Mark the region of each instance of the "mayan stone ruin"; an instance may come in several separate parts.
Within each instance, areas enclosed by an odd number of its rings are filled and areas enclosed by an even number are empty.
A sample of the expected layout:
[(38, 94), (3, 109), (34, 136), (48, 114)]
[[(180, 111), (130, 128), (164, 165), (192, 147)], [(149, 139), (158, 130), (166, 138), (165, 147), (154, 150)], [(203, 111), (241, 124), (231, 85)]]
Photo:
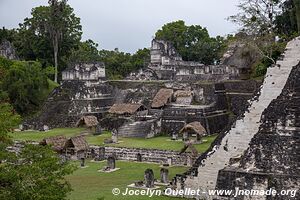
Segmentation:
[(207, 200), (300, 200), (300, 0), (238, 0), (184, 1), (164, 0), (159, 2), (147, 1), (96, 1), (47, 0), (41, 1), (0, 0), (0, 200), (176, 200), (180, 199)]

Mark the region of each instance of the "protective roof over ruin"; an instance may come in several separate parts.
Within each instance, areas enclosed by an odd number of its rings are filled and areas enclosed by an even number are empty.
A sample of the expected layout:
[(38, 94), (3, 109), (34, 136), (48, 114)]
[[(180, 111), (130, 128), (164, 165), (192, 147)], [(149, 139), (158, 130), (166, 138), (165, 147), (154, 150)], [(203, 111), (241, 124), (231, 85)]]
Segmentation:
[(162, 90), (161, 88), (155, 96), (152, 103), (151, 107), (154, 108), (158, 108), (162, 107), (167, 104), (170, 98), (172, 97), (173, 93), (173, 89), (169, 89), (163, 88)]
[(97, 117), (93, 116), (85, 116), (81, 117), (78, 121), (77, 120), (76, 127), (84, 126), (84, 125), (88, 127), (94, 127), (98, 125), (98, 122)]
[(181, 134), (186, 131), (192, 131), (199, 135), (203, 136), (204, 135), (207, 133), (205, 129), (201, 124), (202, 123), (195, 121), (197, 122), (192, 122), (188, 124), (187, 124), (178, 132)]
[(86, 150), (89, 148), (88, 144), (84, 137), (84, 136), (79, 135), (81, 136), (79, 136), (71, 137), (70, 139), (66, 141), (65, 146), (65, 148), (73, 148), (77, 151)]
[(56, 151), (60, 151), (64, 149), (65, 144), (67, 140), (68, 139), (64, 136), (54, 136), (52, 137), (46, 138), (41, 141), (40, 144), (41, 145), (49, 145)]
[(135, 104), (124, 103), (120, 104), (115, 104), (110, 108), (108, 112), (112, 114), (121, 114), (119, 115), (126, 114), (133, 114), (137, 112), (139, 110), (146, 110), (146, 107), (144, 105), (140, 104)]

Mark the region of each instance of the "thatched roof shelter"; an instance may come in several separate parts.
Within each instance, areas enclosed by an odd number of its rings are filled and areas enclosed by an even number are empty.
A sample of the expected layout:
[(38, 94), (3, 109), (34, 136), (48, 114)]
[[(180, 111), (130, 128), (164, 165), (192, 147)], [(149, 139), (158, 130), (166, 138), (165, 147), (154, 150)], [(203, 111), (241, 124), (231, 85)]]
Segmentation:
[(83, 116), (77, 121), (76, 126), (76, 127), (85, 126), (90, 127), (88, 128), (95, 127), (99, 124), (98, 123), (97, 117), (93, 116)]
[(108, 112), (112, 114), (116, 114), (120, 115), (127, 114), (133, 114), (137, 112), (138, 111), (146, 110), (146, 107), (144, 105), (140, 104), (135, 104), (124, 103), (120, 104), (115, 104), (110, 108)]
[(205, 129), (201, 124), (202, 123), (195, 121), (197, 122), (193, 122), (185, 125), (179, 132), (181, 134), (185, 132), (193, 132), (201, 136), (206, 135), (206, 133), (207, 133)]
[(167, 104), (172, 96), (173, 94), (173, 89), (169, 89), (163, 88), (162, 90), (161, 88), (155, 96), (152, 103), (151, 107), (154, 108), (160, 108)]
[(65, 144), (67, 140), (68, 139), (64, 136), (54, 136), (52, 137), (46, 138), (41, 141), (40, 144), (41, 145), (49, 145), (56, 151), (60, 151), (64, 149)]
[(191, 97), (193, 94), (193, 92), (189, 90), (179, 90), (174, 93), (174, 97)]
[(65, 146), (66, 150), (68, 148), (72, 148), (76, 151), (78, 151), (87, 150), (89, 147), (88, 143), (85, 139), (84, 136), (74, 136), (76, 137), (71, 137), (70, 139), (66, 141)]

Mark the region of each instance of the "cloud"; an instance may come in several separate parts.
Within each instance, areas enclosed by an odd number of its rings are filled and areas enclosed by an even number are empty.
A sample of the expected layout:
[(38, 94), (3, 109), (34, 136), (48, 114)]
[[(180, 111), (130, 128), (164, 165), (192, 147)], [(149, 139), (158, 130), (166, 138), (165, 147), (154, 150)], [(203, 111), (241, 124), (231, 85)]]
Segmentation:
[[(80, 17), (84, 32), (83, 39), (91, 39), (100, 44), (100, 48), (109, 49), (113, 49), (117, 47), (122, 51), (133, 52), (140, 48), (149, 47), (152, 37), (155, 33), (163, 24), (180, 19), (185, 21), (188, 24), (198, 24), (207, 28), (209, 32), (212, 36), (221, 35), (232, 33), (236, 30), (236, 26), (227, 21), (226, 18), (238, 12), (236, 6), (239, 0), (145, 0), (68, 0), (69, 4), (74, 8), (76, 15)], [(24, 18), (30, 16), (31, 8), (39, 5), (43, 5), (47, 4), (47, 0), (0, 0), (0, 25), (9, 28), (17, 27), (18, 23), (22, 22)]]

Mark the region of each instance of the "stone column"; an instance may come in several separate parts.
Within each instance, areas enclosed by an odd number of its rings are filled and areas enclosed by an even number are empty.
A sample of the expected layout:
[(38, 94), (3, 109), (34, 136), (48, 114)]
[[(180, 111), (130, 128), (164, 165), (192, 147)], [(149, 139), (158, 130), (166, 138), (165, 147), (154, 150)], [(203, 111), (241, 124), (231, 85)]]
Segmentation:
[(172, 164), (172, 157), (168, 157), (167, 159), (167, 163), (170, 167)]
[(139, 152), (137, 155), (137, 162), (142, 162), (142, 156)]
[(107, 161), (107, 165), (109, 168), (110, 169), (115, 169), (115, 158), (110, 156), (111, 157), (108, 157)]
[(172, 140), (178, 140), (178, 134), (177, 133), (173, 133), (172, 136)]
[(161, 168), (160, 173), (161, 182), (164, 183), (168, 183), (169, 182), (168, 179), (169, 170), (165, 168)]
[(99, 155), (98, 153), (97, 161), (100, 161), (105, 160), (105, 147), (99, 147)]
[(95, 158), (96, 157), (96, 153), (94, 148), (92, 148), (91, 151), (91, 158)]
[(80, 166), (83, 167), (85, 166), (85, 158), (83, 157), (80, 159), (81, 163), (80, 161)]
[(154, 188), (154, 174), (152, 169), (146, 169), (144, 176), (145, 182), (145, 186), (148, 188)]
[(117, 129), (113, 129), (112, 132), (112, 142), (114, 143), (118, 143), (118, 133)]

